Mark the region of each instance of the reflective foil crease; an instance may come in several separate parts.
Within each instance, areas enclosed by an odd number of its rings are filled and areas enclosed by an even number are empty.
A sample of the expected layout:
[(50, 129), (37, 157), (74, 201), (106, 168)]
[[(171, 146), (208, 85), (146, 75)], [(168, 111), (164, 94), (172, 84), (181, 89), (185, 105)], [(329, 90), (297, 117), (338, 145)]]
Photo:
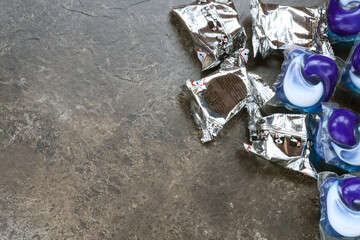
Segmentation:
[(254, 101), (253, 94), (259, 103), (264, 102), (273, 97), (273, 90), (257, 75), (250, 73), (248, 76), (245, 66), (247, 49), (243, 49), (237, 51), (223, 62), (220, 69), (212, 74), (204, 78), (197, 81), (187, 80), (183, 88), (186, 95), (190, 101), (190, 112), (193, 117), (195, 122), (201, 129), (201, 140), (203, 143), (213, 140), (218, 134), (226, 123), (244, 107), (247, 102)]
[(248, 102), (254, 101), (257, 105), (257, 106), (261, 107), (265, 106), (267, 102), (271, 100), (275, 95), (275, 93), (273, 89), (259, 76), (251, 72), (248, 72), (248, 76), (250, 81), (251, 81), (253, 89), (252, 90), (252, 94), (253, 98)]
[(238, 49), (245, 47), (247, 37), (244, 28), (239, 25), (238, 14), (232, 1), (228, 0), (199, 0), (189, 5), (177, 7), (172, 10), (182, 21), (186, 28), (191, 34), (194, 44), (194, 49), (202, 65), (202, 69), (203, 71), (214, 67), (220, 64), (224, 59), (232, 54)]
[(248, 151), (289, 169), (299, 172), (317, 179), (317, 172), (310, 162), (309, 158), (310, 152), (310, 147), (313, 143), (307, 139), (306, 114), (286, 114), (278, 113), (263, 117), (259, 105), (255, 102), (250, 102), (246, 105), (249, 115), (249, 129), (251, 145), (244, 143), (244, 147)]
[(314, 51), (326, 54), (333, 52), (330, 44), (327, 40), (326, 3), (316, 8), (302, 7), (294, 7), (272, 4), (264, 4), (257, 0), (250, 0), (250, 4), (252, 19), (253, 36), (252, 40), (254, 53), (254, 56), (260, 55), (265, 58), (274, 51), (280, 49), (285, 45), (293, 44), (296, 45), (309, 48)]

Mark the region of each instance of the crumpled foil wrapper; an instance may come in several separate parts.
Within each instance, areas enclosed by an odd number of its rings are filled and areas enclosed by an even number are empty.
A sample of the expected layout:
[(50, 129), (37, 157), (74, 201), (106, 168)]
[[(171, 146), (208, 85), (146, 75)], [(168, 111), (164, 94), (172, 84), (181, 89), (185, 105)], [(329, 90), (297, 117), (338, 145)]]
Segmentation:
[[(262, 107), (266, 105), (275, 95), (275, 91), (273, 90), (271, 86), (270, 86), (259, 76), (251, 72), (248, 72), (248, 77), (252, 84), (252, 99), (255, 103), (256, 101), (257, 106)], [(251, 102), (251, 101), (252, 100), (248, 101)]]
[(196, 124), (200, 126), (202, 133), (201, 141), (204, 143), (212, 140), (220, 132), (224, 125), (228, 121), (244, 107), (246, 101), (251, 95), (251, 84), (247, 76), (244, 60), (242, 59), (241, 50), (238, 50), (235, 54), (224, 61), (219, 70), (197, 81), (187, 80), (183, 88), (186, 95), (190, 101), (190, 112), (193, 117)]
[(218, 65), (227, 57), (234, 53), (237, 49), (244, 48), (246, 43), (247, 37), (244, 28), (240, 24), (238, 18), (238, 14), (232, 1), (230, 0), (200, 0), (185, 6), (176, 7), (172, 10), (181, 20), (191, 35), (194, 43), (194, 49), (202, 65), (202, 69), (203, 71), (214, 67)]
[(201, 129), (201, 141), (204, 143), (213, 140), (223, 128), (226, 123), (244, 107), (247, 102), (252, 101), (256, 98), (258, 103), (265, 102), (274, 95), (273, 90), (257, 75), (250, 73), (248, 74), (245, 67), (246, 58), (243, 53), (248, 52), (247, 48), (237, 51), (223, 62), (220, 69), (212, 74), (204, 78), (197, 81), (187, 80), (183, 88), (185, 94), (190, 101), (190, 112), (195, 122)]
[(284, 167), (304, 174), (317, 179), (318, 174), (316, 170), (312, 165), (309, 159), (312, 142), (307, 137), (306, 119), (307, 115), (303, 114), (291, 114), (277, 113), (263, 117), (259, 105), (255, 101), (249, 102), (246, 106), (249, 114), (249, 129), (251, 145), (244, 142), (244, 148), (248, 151)]
[(308, 48), (313, 51), (320, 52), (325, 54), (330, 53), (334, 53), (329, 42), (328, 43), (327, 26), (326, 3), (316, 8), (302, 7), (295, 7), (273, 4), (265, 4), (260, 2), (260, 0), (250, 0), (250, 6), (252, 18), (252, 22), (253, 36), (252, 41), (255, 58), (259, 54), (264, 58), (265, 58), (274, 51), (280, 49), (285, 45), (290, 45), (292, 44)]

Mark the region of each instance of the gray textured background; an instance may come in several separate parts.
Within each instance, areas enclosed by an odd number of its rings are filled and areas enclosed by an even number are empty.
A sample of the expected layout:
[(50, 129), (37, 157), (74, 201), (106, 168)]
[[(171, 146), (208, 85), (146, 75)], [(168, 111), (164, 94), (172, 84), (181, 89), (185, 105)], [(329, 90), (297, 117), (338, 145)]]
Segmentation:
[[(318, 239), (319, 205), (315, 180), (287, 170), (244, 152), (241, 142), (248, 140), (246, 111), (241, 112), (227, 125), (215, 142), (203, 146), (199, 140), (199, 132), (188, 113), (187, 103), (181, 94), (180, 86), (189, 78), (196, 80), (208, 73), (201, 73), (199, 64), (188, 38), (179, 31), (169, 14), (171, 7), (190, 1), (156, 0), (1, 0), (0, 6), (0, 239)], [(273, 83), (280, 70), (282, 58), (272, 56), (266, 61), (250, 58), (249, 68)], [(247, 0), (234, 0), (243, 26), (251, 38), (251, 21)], [(304, 6), (317, 4), (315, 1), (298, 1), (292, 3)]]

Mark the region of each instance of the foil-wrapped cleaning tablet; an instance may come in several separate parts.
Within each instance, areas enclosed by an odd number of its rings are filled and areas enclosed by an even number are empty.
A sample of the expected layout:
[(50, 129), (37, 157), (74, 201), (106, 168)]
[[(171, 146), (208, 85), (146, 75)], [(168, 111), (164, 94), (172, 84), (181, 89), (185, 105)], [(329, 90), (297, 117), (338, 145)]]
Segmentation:
[(187, 80), (183, 88), (185, 93), (190, 101), (191, 108), (190, 112), (194, 119), (196, 124), (200, 127), (202, 131), (201, 142), (207, 142), (215, 138), (222, 129), (225, 124), (245, 106), (248, 101), (256, 101), (258, 105), (263, 105), (274, 96), (274, 91), (258, 76), (252, 73), (246, 71), (245, 64), (247, 60), (248, 49), (240, 49), (222, 63), (221, 68), (217, 71), (197, 81)]
[(259, 0), (250, 0), (250, 6), (252, 18), (252, 23), (253, 35), (252, 39), (254, 54), (254, 56), (260, 55), (265, 58), (274, 51), (280, 49), (286, 45), (296, 45), (309, 48), (314, 51), (326, 54), (333, 52), (330, 44), (327, 39), (326, 3), (317, 7), (296, 7), (273, 4), (267, 4), (263, 3)]
[(225, 58), (229, 56), (237, 50), (245, 47), (247, 38), (244, 28), (240, 24), (238, 18), (238, 14), (232, 1), (230, 0), (200, 0), (187, 5), (173, 8), (172, 12), (179, 17), (187, 30), (189, 31), (192, 37), (195, 52), (202, 66), (202, 70), (206, 70), (214, 67), (220, 64)]

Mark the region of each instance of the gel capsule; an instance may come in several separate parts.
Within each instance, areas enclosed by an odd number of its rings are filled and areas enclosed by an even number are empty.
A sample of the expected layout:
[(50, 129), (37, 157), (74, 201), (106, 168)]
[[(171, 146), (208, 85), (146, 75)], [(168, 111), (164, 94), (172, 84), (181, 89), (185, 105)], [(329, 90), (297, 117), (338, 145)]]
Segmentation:
[(360, 171), (360, 145), (359, 140), (360, 116), (352, 111), (345, 109), (341, 109), (334, 107), (325, 111), (319, 123), (315, 141), (315, 150), (319, 157), (325, 160), (325, 162), (350, 172)]
[(355, 91), (360, 93), (360, 43), (357, 43), (354, 47), (350, 54), (348, 61), (347, 59), (347, 63), (344, 67), (341, 78), (345, 85), (354, 90)]
[(328, 33), (330, 37), (336, 40), (341, 41), (354, 41), (360, 31), (360, 5), (359, 7), (360, 1), (358, 0), (330, 0), (328, 10)]
[(282, 66), (282, 70), (279, 76), (278, 82), (276, 85), (276, 94), (283, 103), (288, 106), (305, 112), (313, 112), (311, 113), (321, 112), (321, 103), (329, 100), (336, 86), (338, 75), (338, 71), (336, 63), (331, 59), (325, 56), (316, 54), (299, 49), (295, 49), (286, 54), (284, 62)]
[(327, 179), (320, 187), (321, 205), (321, 211), (322, 215), (321, 224), (324, 230), (330, 235), (336, 238), (341, 238), (358, 239), (360, 236), (360, 178), (356, 177), (341, 179), (332, 177)]

